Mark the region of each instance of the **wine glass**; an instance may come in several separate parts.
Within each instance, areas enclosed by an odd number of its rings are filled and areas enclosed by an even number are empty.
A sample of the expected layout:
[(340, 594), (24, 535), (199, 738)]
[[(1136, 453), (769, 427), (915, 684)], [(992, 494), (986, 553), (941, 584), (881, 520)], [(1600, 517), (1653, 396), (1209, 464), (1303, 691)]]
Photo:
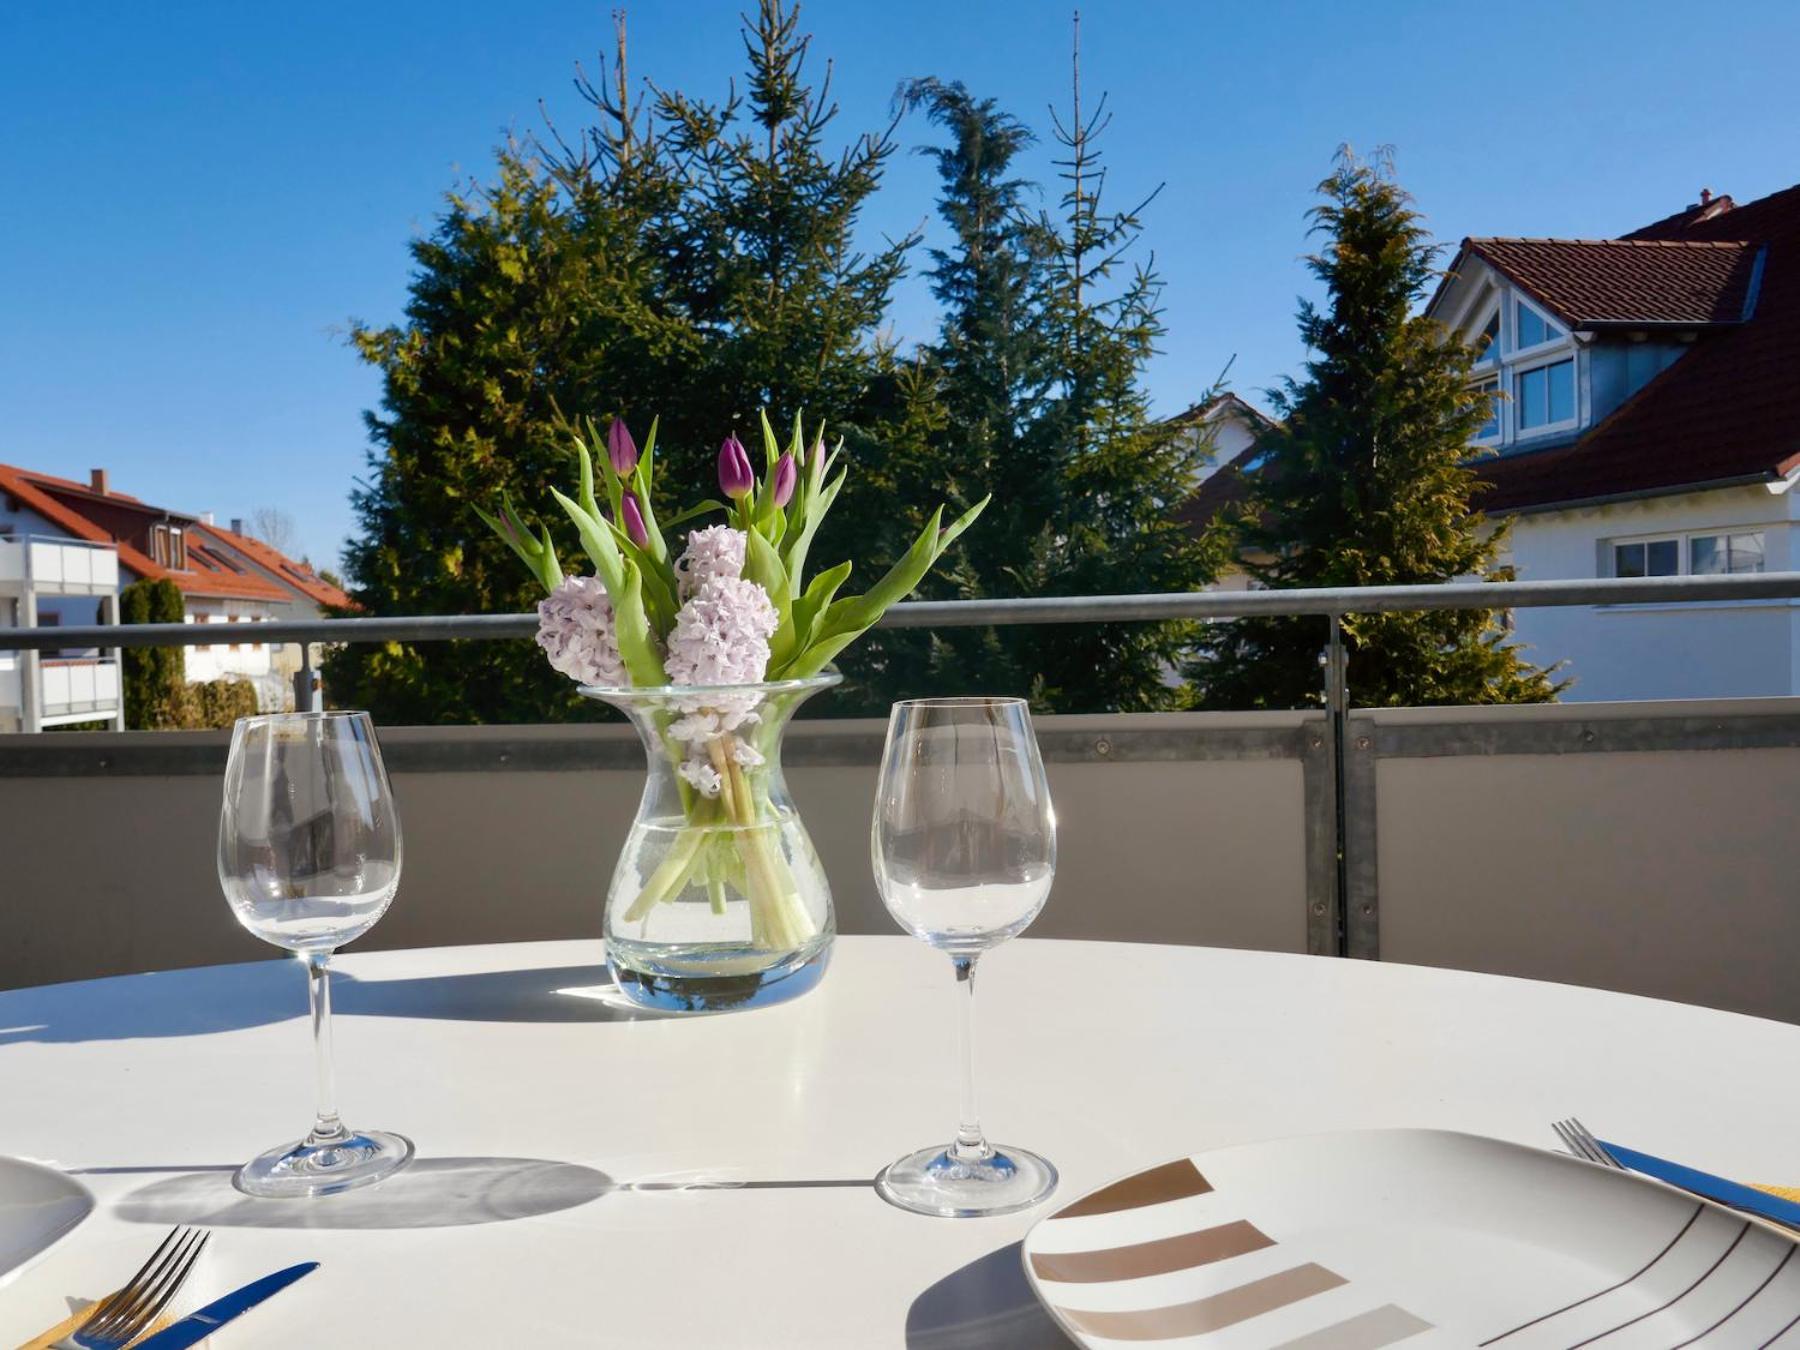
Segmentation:
[(946, 1218), (1004, 1214), (1031, 1207), (1052, 1192), (1058, 1175), (1052, 1164), (1029, 1151), (990, 1144), (977, 1121), (973, 1058), (973, 997), (975, 964), (983, 952), (1025, 930), (1041, 909), (1052, 885), (1056, 855), (1054, 811), (1027, 704), (1024, 699), (967, 697), (902, 701), (893, 705), (880, 773), (872, 830), (872, 862), (882, 900), (900, 926), (951, 956), (957, 984), (962, 1085), (960, 1121), (952, 1144), (918, 1150), (887, 1167), (876, 1180), (879, 1194), (902, 1209)]
[(371, 718), (363, 711), (256, 715), (236, 722), (226, 769), (219, 836), (218, 869), (222, 888), (240, 923), (256, 937), (297, 954), (306, 965), (316, 1059), (318, 1115), (307, 1137), (256, 1156), (233, 1176), (237, 1189), (255, 1196), (288, 1197), (330, 1194), (379, 1181), (406, 1163), (413, 1153), (413, 1143), (398, 1134), (347, 1129), (336, 1112), (331, 1041), (328, 961), (334, 950), (367, 932), (385, 913), (398, 885), (402, 856), (400, 828)]

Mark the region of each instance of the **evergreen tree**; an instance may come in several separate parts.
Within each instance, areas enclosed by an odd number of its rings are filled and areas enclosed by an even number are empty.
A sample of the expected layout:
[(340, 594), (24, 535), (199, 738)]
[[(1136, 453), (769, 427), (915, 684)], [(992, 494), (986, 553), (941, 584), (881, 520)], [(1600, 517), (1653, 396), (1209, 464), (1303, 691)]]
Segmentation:
[[(184, 648), (122, 648), (121, 656), (126, 727), (135, 730), (179, 729), (187, 722)], [(140, 578), (125, 586), (120, 593), (120, 622), (126, 624), (183, 623), (184, 603), (179, 589), (172, 580)]]
[[(1266, 457), (1239, 516), (1222, 529), (1255, 580), (1268, 588), (1372, 586), (1511, 579), (1511, 569), (1496, 564), (1507, 535), (1471, 508), (1470, 438), (1488, 415), (1487, 398), (1469, 383), (1472, 353), (1414, 310), (1433, 278), (1437, 251), (1386, 161), (1363, 162), (1345, 150), (1318, 190), (1324, 201), (1310, 212), (1314, 230), (1328, 241), (1308, 265), (1327, 290), (1324, 309), (1302, 300), (1298, 325), (1310, 353), (1303, 380), (1289, 379), (1274, 401), (1284, 422), (1262, 438)], [(1363, 707), (1549, 701), (1560, 688), (1546, 671), (1524, 662), (1497, 610), (1351, 615), (1343, 623), (1350, 697)], [(1214, 708), (1299, 707), (1323, 701), (1319, 656), (1327, 635), (1322, 619), (1300, 617), (1238, 620), (1213, 626), (1191, 671), (1199, 703)]]
[[(923, 353), (938, 405), (938, 422), (897, 443), (889, 477), (894, 501), (913, 514), (947, 490), (955, 501), (994, 493), (995, 506), (932, 593), (952, 597), (1064, 595), (1197, 589), (1213, 575), (1212, 560), (1173, 517), (1174, 507), (1191, 492), (1196, 455), (1150, 414), (1141, 376), (1160, 334), (1160, 282), (1146, 265), (1126, 271), (1125, 259), (1141, 232), (1139, 211), (1110, 212), (1102, 205), (1096, 139), (1107, 119), (1103, 106), (1083, 116), (1077, 67), (1073, 118), (1055, 122), (1066, 186), (1059, 217), (1025, 211), (1030, 183), (1014, 175), (1013, 163), (1032, 135), (990, 99), (978, 99), (960, 84), (915, 81), (904, 94), (949, 133), (949, 145), (929, 150), (940, 174), (940, 214), (953, 234), (954, 246), (934, 252), (930, 277), (944, 312), (937, 341)], [(873, 695), (996, 688), (1029, 691), (1040, 708), (1063, 711), (1168, 707), (1178, 696), (1167, 677), (1190, 639), (1191, 624), (1125, 624), (879, 633), (861, 654)]]
[[(371, 481), (354, 496), (363, 533), (346, 554), (357, 600), (370, 614), (492, 612), (528, 608), (537, 593), (471, 508), (508, 490), (529, 509), (572, 474), (570, 436), (579, 417), (625, 415), (640, 437), (659, 414), (658, 512), (712, 495), (715, 447), (733, 425), (747, 433), (762, 406), (784, 418), (802, 410), (867, 459), (914, 409), (881, 328), (910, 240), (895, 241), (867, 256), (851, 247), (857, 218), (892, 150), (891, 130), (860, 136), (836, 154), (826, 144), (837, 105), (804, 79), (808, 41), (781, 0), (763, 0), (745, 28), (749, 94), (716, 104), (652, 87), (648, 102), (633, 102), (621, 26), (616, 60), (578, 87), (595, 112), (579, 135), (501, 149), (494, 183), (454, 195), (433, 236), (412, 246), (417, 267), (404, 324), (354, 330), (358, 352), (384, 373), (383, 411), (371, 417)], [(528, 644), (429, 643), (345, 648), (325, 670), (334, 701), (359, 703), (394, 721), (552, 720), (592, 714)], [(891, 559), (871, 556), (854, 521), (879, 519), (879, 502), (864, 485), (832, 514), (839, 538), (820, 542), (871, 569)]]

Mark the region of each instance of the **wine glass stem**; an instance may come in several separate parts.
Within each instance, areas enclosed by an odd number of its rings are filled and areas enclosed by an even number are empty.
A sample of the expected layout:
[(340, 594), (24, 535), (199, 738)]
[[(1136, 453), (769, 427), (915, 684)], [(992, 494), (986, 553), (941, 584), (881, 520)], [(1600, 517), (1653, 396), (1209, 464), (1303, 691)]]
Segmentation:
[(958, 989), (958, 1038), (961, 1069), (961, 1091), (958, 1130), (951, 1151), (952, 1156), (963, 1161), (984, 1161), (993, 1154), (978, 1121), (974, 1061), (974, 1032), (973, 1015), (975, 955), (952, 957)]
[(315, 1053), (317, 1114), (313, 1128), (306, 1141), (309, 1146), (332, 1143), (345, 1137), (346, 1131), (338, 1115), (335, 1103), (335, 1079), (330, 1018), (329, 951), (307, 953), (304, 957), (307, 969), (310, 1007)]

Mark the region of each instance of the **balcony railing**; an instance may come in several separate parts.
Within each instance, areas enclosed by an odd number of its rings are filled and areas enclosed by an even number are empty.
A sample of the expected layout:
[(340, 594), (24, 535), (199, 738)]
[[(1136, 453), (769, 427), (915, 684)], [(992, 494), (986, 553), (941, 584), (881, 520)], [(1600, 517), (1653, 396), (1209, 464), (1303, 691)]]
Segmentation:
[(0, 538), (0, 589), (30, 589), (45, 595), (114, 595), (120, 586), (116, 546), (60, 537), (26, 536)]
[[(1800, 1020), (1790, 955), (1800, 948), (1800, 843), (1789, 805), (1800, 796), (1800, 701), (1792, 698), (1474, 708), (1356, 710), (1337, 681), (1327, 707), (1289, 712), (1064, 716), (1039, 719), (1063, 840), (1056, 892), (1033, 933), (1240, 946), (1454, 966), (1597, 985)], [(9, 942), (0, 946), (0, 985), (254, 957), (261, 951), (221, 918), (210, 853), (227, 738), (223, 732), (0, 736), (0, 819), (8, 824)], [(634, 734), (621, 725), (382, 729), (409, 845), (401, 899), (371, 942), (399, 946), (598, 934), (603, 891), (642, 784), (642, 755)], [(1800, 598), (1800, 574), (1638, 580), (909, 604), (889, 612), (893, 626), (1318, 615), (1323, 653), (1343, 615), (1368, 611)], [(788, 776), (832, 880), (844, 932), (888, 930), (868, 880), (867, 831), (883, 728), (876, 719), (798, 723), (785, 751)], [(296, 641), (527, 637), (533, 615), (348, 620), (260, 626), (259, 637)], [(125, 646), (190, 643), (205, 635), (187, 626), (107, 633)], [(86, 633), (0, 633), (0, 645), (68, 645)], [(96, 816), (129, 848), (93, 849)]]

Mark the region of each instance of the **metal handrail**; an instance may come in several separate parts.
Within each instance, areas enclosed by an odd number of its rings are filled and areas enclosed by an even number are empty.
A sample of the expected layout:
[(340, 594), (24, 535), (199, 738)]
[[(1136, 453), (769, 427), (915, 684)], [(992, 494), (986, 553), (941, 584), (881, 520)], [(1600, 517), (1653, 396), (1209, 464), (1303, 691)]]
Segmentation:
[[(1217, 619), (1311, 615), (1338, 619), (1362, 613), (1800, 599), (1800, 572), (1624, 579), (1581, 579), (1398, 586), (905, 602), (891, 608), (878, 625), (887, 629)], [(252, 631), (258, 644), (511, 639), (531, 637), (537, 630), (537, 615), (525, 614), (381, 617), (259, 622)], [(136, 647), (221, 645), (221, 635), (208, 624), (75, 625), (53, 629), (0, 628), (0, 650), (41, 650), (73, 646)]]

